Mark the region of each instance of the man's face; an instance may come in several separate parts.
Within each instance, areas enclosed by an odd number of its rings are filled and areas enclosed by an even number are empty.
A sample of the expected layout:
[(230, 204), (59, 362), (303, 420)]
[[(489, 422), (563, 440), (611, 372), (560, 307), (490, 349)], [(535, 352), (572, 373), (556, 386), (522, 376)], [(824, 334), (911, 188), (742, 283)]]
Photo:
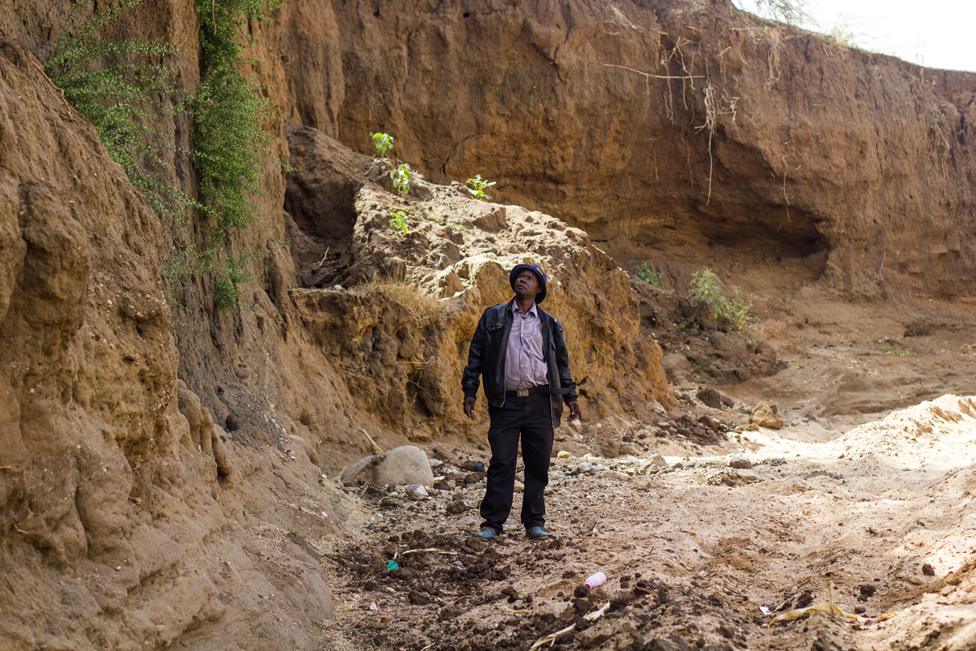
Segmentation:
[(534, 273), (528, 270), (522, 270), (516, 277), (514, 286), (516, 293), (521, 296), (535, 296), (539, 290), (539, 283), (538, 279)]

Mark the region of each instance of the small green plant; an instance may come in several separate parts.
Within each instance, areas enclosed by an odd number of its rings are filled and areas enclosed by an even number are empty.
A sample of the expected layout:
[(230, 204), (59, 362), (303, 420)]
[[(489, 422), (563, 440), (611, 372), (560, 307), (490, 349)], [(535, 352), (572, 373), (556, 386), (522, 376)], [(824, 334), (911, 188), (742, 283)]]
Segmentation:
[(884, 354), (896, 357), (908, 357), (913, 356), (912, 351), (906, 349), (900, 348), (893, 346), (889, 345), (882, 348), (882, 351)]
[(635, 271), (636, 278), (645, 283), (659, 288), (663, 287), (664, 276), (663, 272), (659, 271), (651, 270), (647, 262), (646, 261), (640, 264)]
[(225, 265), (221, 271), (217, 273), (214, 290), (214, 299), (216, 307), (222, 311), (237, 308), (240, 300), (240, 286), (252, 279), (251, 274), (247, 272), (246, 266), (251, 256), (228, 257)]
[(408, 216), (406, 212), (401, 210), (397, 210), (390, 213), (389, 227), (391, 230), (398, 231), (404, 236), (406, 236), (408, 232)]
[(389, 172), (389, 176), (393, 187), (397, 194), (402, 197), (408, 195), (410, 191), (412, 171), (408, 163), (401, 163)]
[(394, 148), (394, 138), (389, 134), (381, 132), (370, 133), (371, 142), (374, 152), (378, 157), (383, 158)]
[(495, 181), (491, 181), (484, 179), (479, 174), (474, 177), (466, 179), (467, 190), (470, 196), (475, 199), (481, 201), (490, 201), (492, 197), (486, 191), (497, 184)]
[(751, 302), (741, 295), (741, 290), (733, 288), (734, 296), (730, 298), (726, 297), (722, 290), (722, 283), (718, 276), (706, 267), (692, 274), (691, 285), (691, 297), (694, 301), (708, 306), (716, 319), (723, 320), (731, 324), (735, 329), (740, 330), (746, 326), (752, 307)]

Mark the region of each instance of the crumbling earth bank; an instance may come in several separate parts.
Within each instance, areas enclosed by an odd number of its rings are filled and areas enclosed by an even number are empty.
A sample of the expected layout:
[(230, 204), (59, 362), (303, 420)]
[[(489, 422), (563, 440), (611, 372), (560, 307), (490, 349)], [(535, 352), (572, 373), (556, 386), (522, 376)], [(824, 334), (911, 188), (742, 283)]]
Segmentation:
[[(634, 415), (648, 414), (650, 401), (671, 405), (673, 400), (662, 370), (660, 346), (640, 329), (638, 296), (631, 288), (628, 275), (582, 231), (548, 215), (514, 206), (472, 201), (457, 184), (446, 187), (428, 183), (415, 173), (409, 197), (398, 197), (385, 186), (388, 163), (358, 161), (358, 168), (348, 163), (350, 155), (340, 144), (309, 128), (289, 130), (294, 173), (289, 180), (288, 204), (294, 208), (295, 240), (317, 243), (309, 248), (331, 254), (331, 239), (322, 232), (343, 232), (344, 247), (338, 254), (347, 262), (329, 276), (304, 275), (319, 285), (290, 291), (311, 334), (343, 373), (364, 410), (381, 414), (389, 425), (407, 426), (417, 434), (435, 429), (469, 429), (457, 398), (459, 378), (467, 357), (467, 343), (484, 308), (509, 299), (508, 269), (529, 259), (541, 263), (549, 276), (549, 292), (542, 307), (554, 313), (564, 327), (577, 382), (594, 418), (622, 409)], [(407, 234), (387, 227), (393, 210), (405, 210), (410, 217)], [(296, 248), (296, 264), (316, 269), (324, 267)], [(330, 213), (307, 212), (310, 206), (335, 205), (345, 200), (351, 203)]]
[[(329, 560), (380, 506), (339, 492), (327, 472), (368, 450), (360, 426), (388, 442), (440, 435), (461, 423), (451, 387), (479, 308), (506, 297), (503, 266), (529, 251), (554, 269), (553, 310), (575, 331), (573, 355), (595, 414), (650, 409), (650, 397), (667, 402), (656, 347), (640, 338), (637, 307), (624, 275), (571, 221), (605, 240), (627, 236), (639, 247), (680, 242), (696, 257), (707, 239), (791, 260), (853, 294), (880, 296), (888, 278), (951, 292), (971, 277), (972, 76), (931, 71), (830, 46), (821, 39), (757, 22), (722, 3), (498, 3), (472, 12), (454, 2), (441, 5), (286, 2), (271, 21), (251, 24), (247, 65), (275, 104), (288, 111), (269, 120), (279, 155), (287, 150), (282, 122), (302, 122), (361, 148), (371, 128), (395, 132), (400, 155), (438, 181), (479, 173), (502, 180), (501, 193), (552, 213), (462, 202), (457, 189), (418, 183), (418, 193), (405, 201), (424, 221), (401, 240), (383, 226), (393, 199), (378, 186), (342, 177), (314, 203), (287, 202), (285, 174), (273, 151), (263, 161), (259, 219), (234, 245), (258, 253), (240, 312), (216, 313), (208, 278), (183, 287), (186, 312), (171, 312), (158, 279), (173, 244), (186, 245), (194, 227), (162, 223), (153, 216), (42, 73), (38, 61), (69, 4), (15, 1), (0, 17), (0, 294), (0, 564), (0, 641), (15, 648), (227, 648), (318, 648), (358, 629), (368, 608), (334, 620)], [(916, 600), (917, 615), (896, 622), (905, 648), (968, 638), (949, 610), (941, 609), (936, 627), (926, 619), (944, 596), (964, 610), (970, 570), (954, 571), (945, 554), (929, 564), (937, 579), (916, 579), (912, 556), (901, 575), (912, 589), (884, 603)], [(706, 613), (700, 635), (721, 644), (740, 642), (751, 616), (719, 611), (739, 628), (708, 628), (719, 617), (700, 597), (710, 583), (679, 580), (698, 552), (685, 547), (678, 562), (661, 563), (652, 579), (625, 571), (638, 608), (664, 607), (663, 592), (688, 598), (674, 607), (673, 634), (691, 640), (686, 605)], [(130, 37), (161, 37), (180, 45), (175, 66), (190, 89), (198, 82), (197, 24), (191, 2), (147, 2), (119, 28)], [(592, 552), (603, 559), (627, 544), (650, 549), (654, 540), (632, 541), (633, 531), (646, 526), (648, 493), (686, 515), (681, 484), (641, 484), (617, 540)], [(748, 504), (767, 504), (767, 485), (694, 470), (686, 485), (707, 487), (703, 507), (722, 506), (726, 490), (750, 490)], [(582, 480), (562, 504), (585, 509), (571, 534), (592, 533), (616, 499)], [(564, 576), (564, 593), (588, 567), (550, 567), (576, 557), (557, 546), (526, 557)], [(385, 544), (448, 544), (423, 532), (404, 542), (414, 524), (383, 532)], [(516, 645), (560, 619), (535, 614), (508, 639)], [(745, 572), (772, 549), (768, 541), (730, 563)], [(186, 148), (189, 125), (177, 118), (168, 151)], [(766, 592), (796, 606), (798, 596), (770, 579)], [(327, 171), (300, 169), (310, 197)], [(333, 146), (327, 158), (354, 167), (363, 159)], [(416, 639), (414, 630), (377, 633), (383, 644)], [(968, 474), (945, 479), (954, 496), (970, 488)], [(668, 549), (683, 543), (698, 521), (670, 533)], [(716, 589), (711, 605), (742, 591), (731, 582)], [(180, 178), (194, 177), (185, 156), (172, 154)], [(394, 285), (369, 293), (372, 269)], [(500, 636), (484, 624), (477, 643), (495, 644)], [(755, 523), (745, 519), (738, 536), (750, 542)], [(514, 630), (525, 614), (512, 612), (504, 627)], [(819, 87), (824, 105), (799, 91)], [(493, 602), (472, 582), (473, 601)], [(776, 576), (793, 572), (796, 551)], [(815, 484), (810, 499), (836, 488)], [(410, 426), (391, 428), (399, 411)], [(636, 614), (636, 632), (653, 623)], [(367, 561), (380, 553), (369, 539)], [(770, 529), (778, 537), (794, 520)]]
[[(295, 450), (259, 451), (235, 444), (177, 376), (178, 355), (171, 330), (171, 312), (161, 290), (160, 222), (98, 143), (94, 130), (66, 104), (26, 47), (0, 40), (0, 357), (0, 594), (0, 648), (68, 648), (222, 647), (219, 639), (231, 635), (244, 647), (312, 648), (320, 644), (322, 632), (313, 624), (329, 615), (333, 603), (315, 551), (296, 530), (339, 533), (346, 508), (299, 449)], [(288, 499), (277, 499), (286, 486)]]

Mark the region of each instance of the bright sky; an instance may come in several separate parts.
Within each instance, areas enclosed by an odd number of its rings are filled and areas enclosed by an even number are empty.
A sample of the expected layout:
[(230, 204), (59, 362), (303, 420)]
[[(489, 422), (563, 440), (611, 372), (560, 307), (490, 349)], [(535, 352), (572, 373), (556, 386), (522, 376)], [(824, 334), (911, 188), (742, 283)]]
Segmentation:
[[(800, 25), (826, 34), (836, 27), (853, 35), (855, 45), (863, 49), (888, 54), (929, 67), (960, 70), (976, 71), (976, 49), (973, 32), (976, 27), (976, 0), (806, 0), (806, 9), (816, 23)], [(751, 11), (756, 9), (756, 0), (733, 0), (741, 8)]]

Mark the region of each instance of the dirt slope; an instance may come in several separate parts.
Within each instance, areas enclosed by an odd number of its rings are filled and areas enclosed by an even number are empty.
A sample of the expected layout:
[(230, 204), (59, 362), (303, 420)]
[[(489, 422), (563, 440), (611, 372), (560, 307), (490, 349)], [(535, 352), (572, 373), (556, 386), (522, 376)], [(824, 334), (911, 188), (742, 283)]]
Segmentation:
[[(661, 350), (649, 333), (641, 332), (638, 299), (627, 274), (581, 230), (568, 227), (557, 218), (516, 206), (470, 200), (462, 186), (435, 186), (414, 173), (410, 194), (402, 198), (389, 191), (388, 164), (360, 158), (350, 162), (346, 148), (311, 128), (289, 130), (293, 172), (289, 178), (288, 205), (294, 226), (296, 264), (308, 286), (289, 292), (307, 328), (327, 356), (342, 372), (363, 410), (381, 415), (387, 426), (410, 430), (414, 439), (466, 431), (480, 440), (481, 428), (472, 428), (457, 399), (461, 372), (467, 361), (467, 343), (485, 307), (511, 299), (507, 273), (515, 264), (528, 260), (541, 263), (549, 276), (549, 291), (544, 305), (563, 325), (579, 383), (594, 417), (621, 411), (648, 416), (651, 401), (668, 406), (674, 403), (661, 366)], [(404, 210), (409, 217), (406, 234), (387, 226), (394, 210)], [(487, 412), (481, 404), (479, 420), (484, 421)]]
[(99, 144), (94, 130), (65, 103), (25, 46), (0, 40), (0, 270), (0, 512), (3, 524), (0, 530), (0, 647), (24, 649), (195, 647), (231, 636), (250, 648), (282, 643), (291, 648), (315, 648), (323, 635), (314, 623), (331, 613), (331, 593), (313, 552), (295, 530), (302, 521), (334, 536), (355, 522), (343, 516), (343, 497), (330, 485), (320, 485), (320, 472), (291, 439), (280, 450), (257, 450), (234, 442), (178, 376), (178, 353), (171, 330), (171, 312), (161, 289), (160, 222)]
[[(484, 302), (507, 298), (504, 264), (535, 256), (553, 271), (552, 303), (572, 332), (594, 413), (620, 406), (618, 382), (639, 385), (626, 404), (636, 413), (656, 400), (669, 406), (672, 400), (660, 363), (661, 351), (639, 328), (638, 301), (627, 276), (581, 232), (547, 215), (512, 206), (476, 203), (457, 190), (415, 181), (416, 197), (400, 200), (360, 171), (344, 180), (360, 186), (353, 198), (349, 271), (361, 287), (346, 289), (302, 287), (294, 264), (305, 279), (318, 272), (304, 254), (327, 254), (330, 245), (294, 228), (295, 254), (284, 246), (266, 247), (264, 284), (251, 286), (238, 313), (219, 313), (207, 298), (207, 279), (185, 290), (199, 300), (172, 309), (163, 296), (165, 248), (160, 222), (98, 143), (94, 131), (64, 102), (28, 48), (5, 40), (2, 47), (4, 217), (0, 328), (3, 338), (2, 492), (4, 585), (0, 631), (4, 645), (25, 648), (225, 647), (229, 637), (246, 647), (320, 648), (327, 636), (320, 625), (332, 615), (331, 577), (319, 561), (334, 541), (358, 527), (358, 516), (328, 474), (369, 447), (359, 428), (369, 428), (381, 443), (458, 435), (481, 439), (485, 420), (464, 423), (453, 399), (465, 344)], [(388, 208), (406, 202), (416, 222), (408, 238), (387, 232)], [(326, 158), (305, 154), (318, 167), (355, 155), (328, 141)], [(620, 307), (602, 329), (583, 327), (611, 305)], [(268, 222), (283, 229), (293, 219), (280, 209)], [(455, 256), (456, 270), (445, 273), (441, 250)], [(356, 374), (350, 363), (366, 364), (367, 374)], [(247, 235), (262, 242), (271, 234), (258, 231)]]

